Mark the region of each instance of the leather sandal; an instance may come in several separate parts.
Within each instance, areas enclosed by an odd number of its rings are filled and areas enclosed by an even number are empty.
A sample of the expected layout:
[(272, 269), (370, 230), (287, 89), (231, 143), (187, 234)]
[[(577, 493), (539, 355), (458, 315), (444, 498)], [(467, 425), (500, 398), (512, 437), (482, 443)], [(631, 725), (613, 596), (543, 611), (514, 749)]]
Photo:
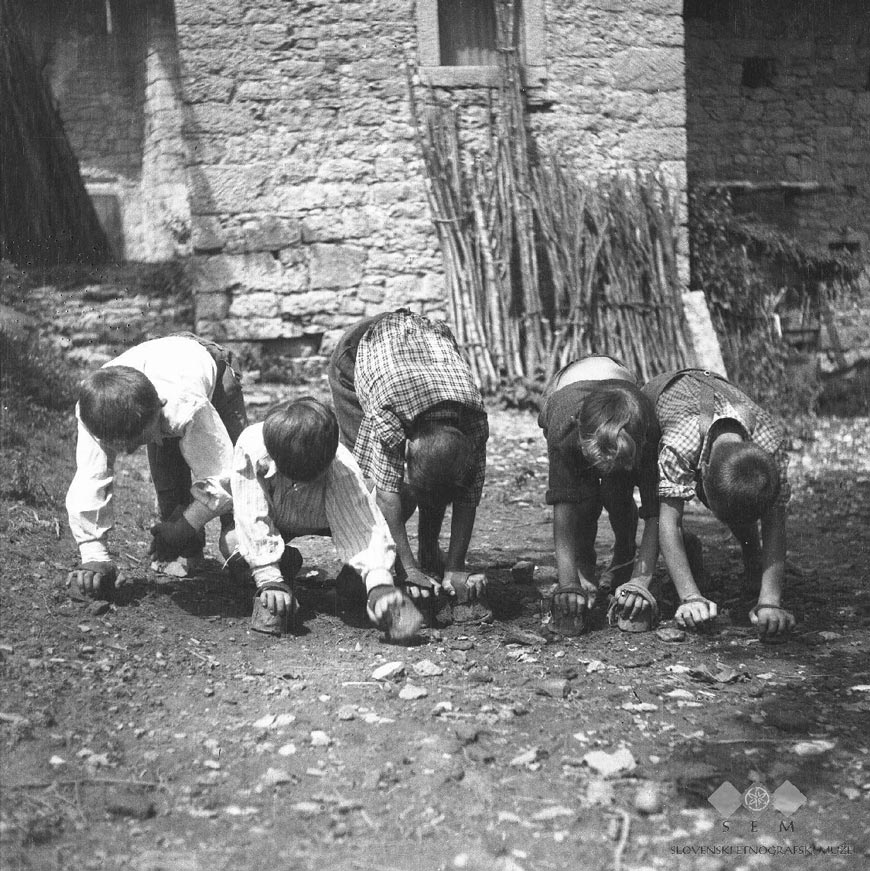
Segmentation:
[(367, 597), (366, 608), (369, 619), (376, 627), (385, 633), (388, 639), (400, 642), (407, 642), (417, 635), (424, 622), (423, 617), (410, 598), (395, 586), (384, 584), (373, 587)]
[[(544, 622), (548, 625), (550, 630), (560, 635), (567, 636), (579, 636), (586, 629), (586, 612), (588, 611), (589, 593), (578, 585), (560, 585), (553, 591), (549, 600), (549, 614), (544, 614)], [(578, 595), (584, 600), (584, 606), (578, 614), (568, 614), (558, 609), (555, 600), (557, 596), (567, 593)]]
[[(659, 621), (660, 611), (656, 596), (652, 593), (650, 589), (638, 583), (629, 581), (617, 588), (611, 600), (607, 615), (609, 624), (618, 626), (621, 631), (630, 632), (647, 632), (654, 628)], [(622, 606), (626, 598), (631, 594), (639, 596), (649, 604), (650, 608), (633, 618), (622, 616)]]
[[(453, 623), (460, 624), (472, 624), (493, 623), (494, 615), (487, 598), (485, 591), (486, 578), (483, 573), (464, 572), (460, 578), (452, 582), (452, 586), (455, 593), (454, 597), (448, 594), (447, 601), (450, 607), (450, 617)], [(474, 599), (470, 591), (475, 587), (467, 582), (473, 577), (483, 577), (483, 588)]]
[(266, 634), (278, 636), (288, 633), (288, 614), (273, 614), (261, 598), (260, 593), (270, 590), (277, 590), (289, 594), (291, 598), (290, 612), (294, 613), (299, 608), (290, 585), (282, 582), (269, 582), (259, 588), (257, 594), (254, 598), (251, 626), (252, 630)]

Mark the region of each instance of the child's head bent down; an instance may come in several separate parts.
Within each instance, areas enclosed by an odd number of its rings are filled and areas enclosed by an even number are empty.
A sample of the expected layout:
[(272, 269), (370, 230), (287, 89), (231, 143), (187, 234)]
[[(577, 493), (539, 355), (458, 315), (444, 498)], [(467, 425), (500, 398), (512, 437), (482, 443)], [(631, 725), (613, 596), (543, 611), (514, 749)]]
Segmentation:
[(430, 505), (449, 505), (456, 499), (467, 484), (472, 465), (474, 446), (472, 440), (456, 427), (433, 421), (425, 421), (414, 427), (407, 441), (406, 460), (407, 482), (420, 503)]
[(628, 471), (637, 468), (649, 432), (655, 422), (655, 413), (652, 404), (635, 386), (611, 385), (594, 390), (584, 399), (578, 416), (579, 446), (583, 455), (599, 474), (608, 475), (618, 471)]
[(729, 526), (746, 522), (754, 522), (767, 513), (778, 497), (780, 488), (779, 472), (775, 459), (771, 454), (752, 442), (740, 441), (730, 441), (720, 445), (714, 444), (709, 463), (702, 470), (702, 482), (705, 498), (712, 512)]
[(131, 450), (148, 440), (147, 435), (159, 417), (162, 403), (152, 382), (142, 372), (127, 366), (106, 366), (89, 375), (81, 382), (79, 394), (79, 414), (82, 422), (91, 434), (101, 441)]
[(275, 463), (279, 473), (293, 481), (306, 482), (313, 481), (327, 469), (335, 457), (339, 441), (339, 428), (335, 414), (330, 408), (311, 396), (301, 398), (280, 403), (269, 410), (263, 426), (263, 436), (265, 447)]

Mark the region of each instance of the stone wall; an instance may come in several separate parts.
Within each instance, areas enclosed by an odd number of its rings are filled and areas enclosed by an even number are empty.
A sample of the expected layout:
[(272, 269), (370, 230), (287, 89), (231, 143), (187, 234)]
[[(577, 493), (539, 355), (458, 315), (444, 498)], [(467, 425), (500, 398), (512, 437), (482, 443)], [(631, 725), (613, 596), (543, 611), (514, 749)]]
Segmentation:
[(739, 192), (742, 207), (759, 211), (767, 220), (809, 242), (859, 244), (867, 251), (867, 232), (870, 225), (870, 8), (864, 0), (755, 0), (722, 0), (716, 3), (688, 0), (686, 7), (686, 70), (688, 101), (688, 166), (691, 179), (699, 181), (747, 181), (759, 186), (777, 185), (776, 189)]
[[(344, 327), (360, 317), (402, 305), (439, 317), (446, 309), (441, 261), (426, 203), (422, 169), (410, 124), (403, 56), (415, 57), (418, 44), (415, 2), (312, 0), (291, 5), (282, 0), (176, 0), (177, 31), (185, 104), (184, 130), (190, 156), (189, 175), (196, 274), (198, 330), (225, 341), (278, 343), (322, 336), (321, 350), (327, 351)], [(535, 133), (590, 173), (632, 166), (663, 166), (684, 190), (685, 124), (681, 3), (677, 0), (588, 0), (551, 0), (542, 35), (548, 76), (533, 117)]]

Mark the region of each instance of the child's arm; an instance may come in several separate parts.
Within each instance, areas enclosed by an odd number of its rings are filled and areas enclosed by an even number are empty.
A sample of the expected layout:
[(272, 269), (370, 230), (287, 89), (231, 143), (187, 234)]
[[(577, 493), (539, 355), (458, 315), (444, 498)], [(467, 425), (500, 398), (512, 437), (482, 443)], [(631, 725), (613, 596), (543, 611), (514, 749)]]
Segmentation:
[(454, 502), (452, 507), (450, 543), (446, 558), (443, 580), (444, 587), (447, 592), (465, 589), (463, 594), (473, 599), (483, 596), (486, 584), (485, 573), (468, 574), (465, 562), (473, 530), (477, 508), (476, 504)]
[(638, 549), (632, 574), (632, 581), (641, 581), (647, 583), (652, 579), (659, 553), (659, 517), (649, 517), (644, 520), (644, 527), (640, 545)]
[(329, 469), (324, 495), (326, 516), (334, 545), (341, 559), (360, 573), (369, 592), (377, 586), (394, 585), (391, 570), (395, 561), (396, 549), (387, 524), (373, 494), (369, 491), (359, 467), (350, 452), (341, 445)]
[(796, 621), (791, 613), (781, 607), (782, 588), (785, 572), (786, 546), (786, 512), (784, 506), (773, 506), (762, 519), (762, 576), (758, 604), (750, 613), (750, 619), (756, 626), (762, 638), (788, 633), (795, 625)]
[(577, 555), (582, 545), (587, 545), (584, 550), (594, 546), (594, 534), (589, 542), (577, 542), (577, 536), (584, 534), (580, 531), (590, 525), (583, 503), (573, 502), (558, 502), (553, 505), (553, 523), (555, 558), (560, 588), (575, 588), (580, 595), (569, 594), (569, 610), (574, 606), (581, 608), (587, 604), (591, 607), (594, 602), (597, 591), (593, 578), (595, 565), (581, 565)]
[(236, 528), (239, 551), (250, 567), (261, 599), (273, 614), (290, 614), (293, 609), (293, 598), (291, 593), (280, 588), (284, 581), (279, 565), (285, 546), (283, 538), (277, 528), (272, 507), (257, 472), (256, 463), (247, 449), (252, 427), (240, 436), (235, 450), (231, 480)]
[(396, 555), (400, 560), (407, 576), (408, 592), (414, 597), (426, 598), (438, 591), (435, 581), (419, 569), (417, 561), (411, 548), (407, 533), (403, 498), (400, 492), (385, 491), (378, 487), (376, 501), (379, 508), (385, 519), (396, 548)]
[(662, 497), (659, 518), (659, 532), (661, 552), (679, 597), (682, 603), (677, 610), (675, 617), (678, 625), (690, 628), (701, 628), (717, 617), (718, 609), (716, 604), (702, 596), (693, 576), (686, 553), (682, 527), (682, 522), (685, 500), (672, 497)]

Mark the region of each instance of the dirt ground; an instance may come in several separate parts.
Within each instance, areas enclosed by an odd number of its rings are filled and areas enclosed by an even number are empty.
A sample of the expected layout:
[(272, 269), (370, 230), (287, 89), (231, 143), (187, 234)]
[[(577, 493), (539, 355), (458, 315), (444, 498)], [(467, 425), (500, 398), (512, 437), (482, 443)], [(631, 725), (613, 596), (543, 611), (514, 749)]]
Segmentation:
[[(604, 626), (603, 611), (595, 612), (592, 631), (577, 639), (548, 640), (541, 633), (540, 598), (552, 578), (551, 510), (543, 504), (547, 467), (543, 440), (530, 413), (492, 409), (488, 483), (472, 543), (471, 562), (488, 570), (497, 620), (492, 626), (440, 625), (406, 648), (389, 644), (334, 595), (337, 561), (327, 540), (305, 539), (301, 618), (292, 635), (278, 640), (250, 632), (251, 592), (234, 587), (216, 560), (190, 581), (156, 576), (144, 560), (154, 508), (144, 452), (122, 461), (118, 479), (119, 523), (111, 545), (132, 584), (125, 601), (109, 606), (72, 600), (63, 580), (76, 555), (61, 503), (72, 472), (74, 432), (71, 421), (36, 440), (38, 504), (3, 500), (2, 612), (0, 618), (2, 824), (0, 842), (3, 869), (124, 869), (128, 871), (258, 871), (263, 868), (384, 871), (588, 869), (865, 868), (870, 864), (870, 736), (870, 590), (866, 589), (870, 536), (870, 420), (818, 421), (794, 441), (787, 604), (800, 620), (793, 638), (780, 646), (760, 644), (735, 600), (740, 552), (709, 514), (692, 509), (687, 521), (702, 532), (710, 573), (725, 613), (715, 635), (668, 641), (656, 634), (626, 634)], [(510, 569), (523, 559), (541, 567), (533, 584), (517, 584)], [(609, 526), (602, 517), (598, 547), (600, 567), (608, 561)], [(726, 799), (718, 811), (708, 799), (719, 788)], [(399, 663), (386, 678), (374, 672), (387, 663)]]

